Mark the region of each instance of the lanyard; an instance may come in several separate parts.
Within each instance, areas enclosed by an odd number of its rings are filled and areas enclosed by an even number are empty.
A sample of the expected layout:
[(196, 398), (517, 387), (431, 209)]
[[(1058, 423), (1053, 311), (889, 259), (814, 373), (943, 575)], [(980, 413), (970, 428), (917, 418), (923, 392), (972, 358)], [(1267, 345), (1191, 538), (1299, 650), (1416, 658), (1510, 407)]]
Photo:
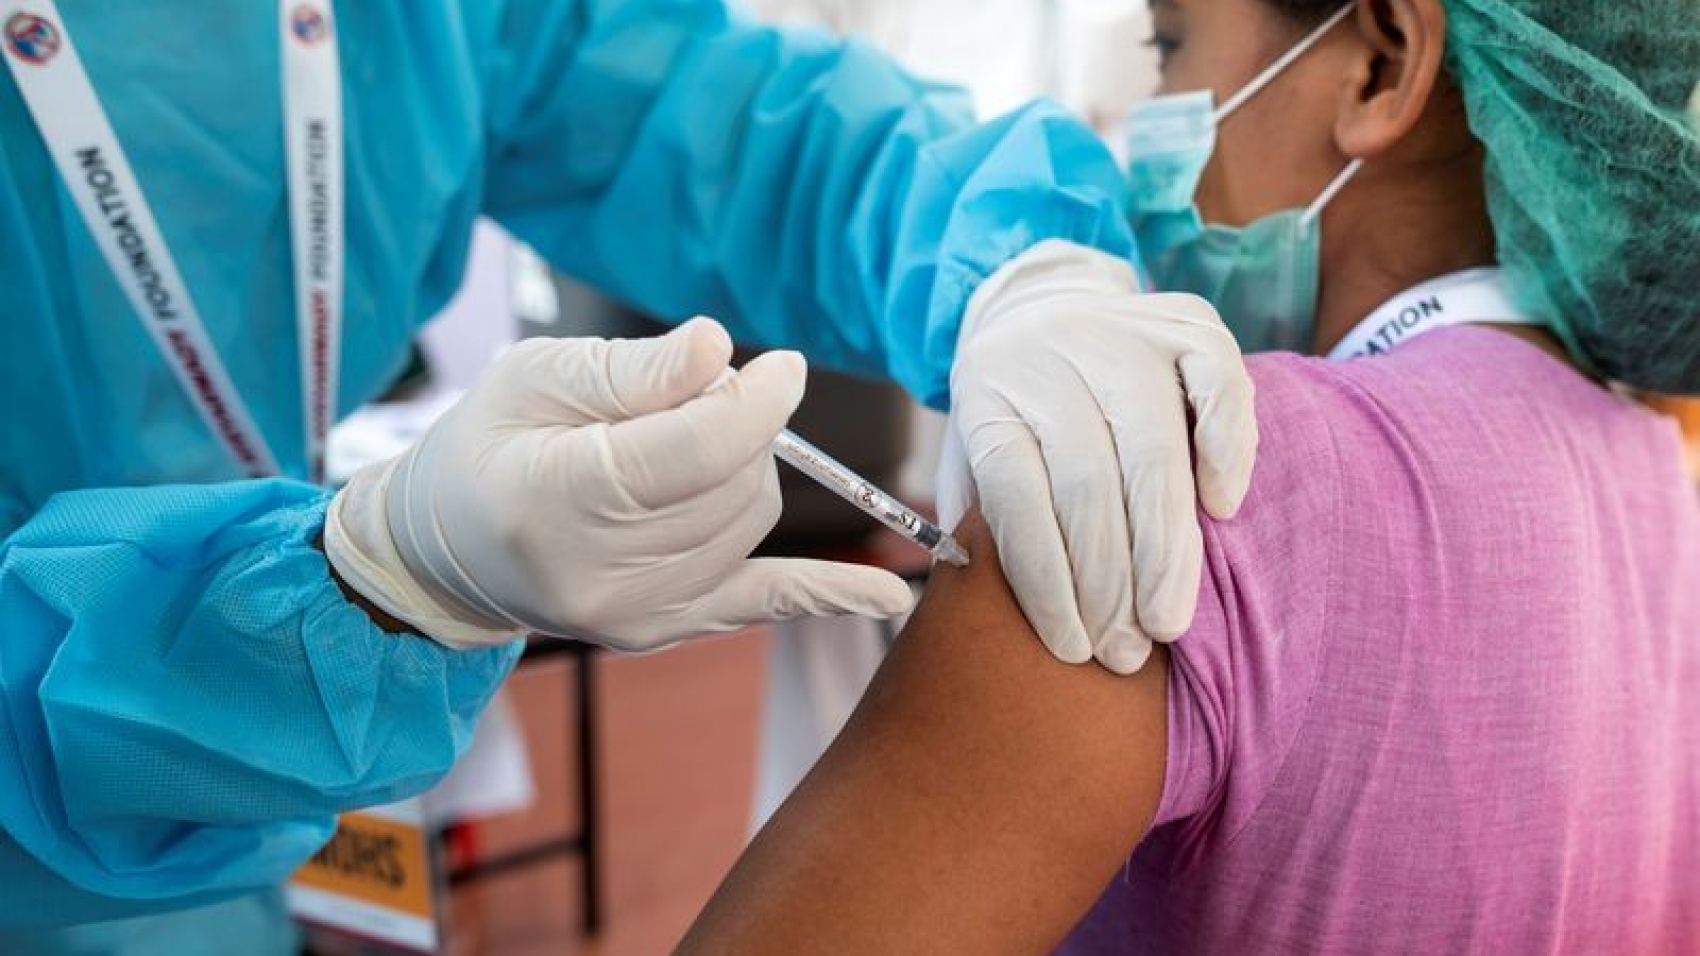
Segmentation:
[[(70, 195), (124, 293), (208, 427), (248, 476), (278, 475), (278, 461), (237, 390), (213, 344), (149, 204), (66, 29), (55, 0), (0, 0), (0, 48)], [(325, 439), (336, 410), (335, 384), (339, 375), (345, 258), (343, 134), (339, 59), (331, 0), (279, 0), (291, 233), (308, 473), (312, 481), (323, 481)]]
[(1451, 274), (1420, 285), (1392, 299), (1357, 325), (1328, 355), (1329, 360), (1353, 359), (1384, 354), (1413, 338), (1443, 327), (1484, 322), (1530, 326), (1544, 324), (1529, 317), (1512, 302), (1505, 287), (1502, 270), (1498, 268), (1481, 268)]

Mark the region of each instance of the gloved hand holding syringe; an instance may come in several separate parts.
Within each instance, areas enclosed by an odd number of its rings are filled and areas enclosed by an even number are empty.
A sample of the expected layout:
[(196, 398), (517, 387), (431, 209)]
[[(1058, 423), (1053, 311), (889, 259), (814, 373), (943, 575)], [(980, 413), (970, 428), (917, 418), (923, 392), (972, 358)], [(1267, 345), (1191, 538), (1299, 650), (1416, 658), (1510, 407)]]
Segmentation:
[(773, 442), (773, 454), (912, 542), (924, 548), (937, 559), (959, 567), (968, 567), (969, 556), (955, 539), (942, 529), (787, 428)]

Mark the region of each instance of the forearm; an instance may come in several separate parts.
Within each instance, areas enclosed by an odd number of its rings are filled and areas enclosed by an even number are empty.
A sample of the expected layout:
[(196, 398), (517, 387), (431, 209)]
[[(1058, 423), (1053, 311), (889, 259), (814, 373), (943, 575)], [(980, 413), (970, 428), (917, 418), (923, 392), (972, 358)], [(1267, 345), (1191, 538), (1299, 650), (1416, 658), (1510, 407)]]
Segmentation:
[(530, 93), (494, 134), (502, 146), (487, 178), (487, 209), (563, 269), (667, 319), (708, 312), (726, 321), (742, 339), (802, 349), (818, 364), (897, 378), (926, 402), (943, 406), (958, 324), (972, 290), (999, 267), (1043, 239), (1065, 239), (1128, 257), (1134, 251), (1123, 208), (1121, 175), (1110, 153), (1092, 132), (1055, 106), (1038, 105), (981, 126), (962, 91), (916, 79), (873, 48), (805, 31), (780, 31), (731, 16), (720, 2), (664, 3), (639, 0), (571, 21), (538, 17), (525, 23), (520, 88)]
[[(364, 595), (349, 585), (329, 562), (327, 558), (327, 570), (345, 600), (361, 611), (382, 631), (387, 634), (419, 636), (413, 626), (396, 618), (380, 608)], [(321, 535), (314, 543), (314, 549), (324, 554), (323, 539)]]

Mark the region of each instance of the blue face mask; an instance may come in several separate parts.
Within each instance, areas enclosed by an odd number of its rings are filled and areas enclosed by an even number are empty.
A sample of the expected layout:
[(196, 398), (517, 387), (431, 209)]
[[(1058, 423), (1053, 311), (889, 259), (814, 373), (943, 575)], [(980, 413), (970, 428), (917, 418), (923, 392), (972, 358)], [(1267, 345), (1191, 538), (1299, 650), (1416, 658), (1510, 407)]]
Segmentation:
[(1317, 319), (1321, 246), (1319, 218), (1324, 208), (1361, 169), (1362, 160), (1353, 161), (1308, 209), (1284, 211), (1240, 227), (1204, 223), (1196, 205), (1196, 190), (1215, 148), (1217, 127), (1230, 115), (1265, 88), (1354, 10), (1355, 2), (1347, 5), (1218, 109), (1209, 91), (1158, 97), (1138, 106), (1130, 116), (1129, 175), (1133, 226), (1141, 253), (1158, 290), (1195, 293), (1213, 303), (1246, 352), (1274, 350), (1309, 351)]

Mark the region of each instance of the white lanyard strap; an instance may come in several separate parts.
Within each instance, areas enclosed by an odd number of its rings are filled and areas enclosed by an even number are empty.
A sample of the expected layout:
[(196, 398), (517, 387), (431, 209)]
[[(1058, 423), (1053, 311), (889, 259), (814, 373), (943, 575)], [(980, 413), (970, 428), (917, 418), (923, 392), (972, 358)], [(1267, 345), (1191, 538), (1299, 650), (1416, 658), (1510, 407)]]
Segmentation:
[(311, 481), (324, 481), (326, 439), (337, 412), (336, 384), (340, 381), (340, 350), (344, 303), (345, 250), (343, 120), (339, 54), (331, 0), (279, 0), (291, 224), (307, 465)]
[(1383, 354), (1411, 339), (1438, 328), (1469, 323), (1491, 323), (1533, 326), (1543, 323), (1528, 316), (1512, 302), (1505, 288), (1502, 271), (1497, 268), (1483, 268), (1452, 274), (1424, 284), (1395, 297), (1357, 325), (1327, 356), (1332, 360), (1352, 359)]
[[(55, 0), (0, 0), (0, 49), (67, 188), (122, 290), (208, 427), (247, 474), (256, 478), (281, 473), (277, 459), (239, 394), (213, 344), (154, 215), (66, 28)], [(334, 31), (327, 0), (279, 0), (285, 32), (286, 117), (289, 122), (291, 222), (295, 253), (304, 401), (310, 412), (307, 418), (309, 465), (318, 481), (325, 432), (336, 407), (331, 384), (338, 372), (343, 275), (342, 126)]]

